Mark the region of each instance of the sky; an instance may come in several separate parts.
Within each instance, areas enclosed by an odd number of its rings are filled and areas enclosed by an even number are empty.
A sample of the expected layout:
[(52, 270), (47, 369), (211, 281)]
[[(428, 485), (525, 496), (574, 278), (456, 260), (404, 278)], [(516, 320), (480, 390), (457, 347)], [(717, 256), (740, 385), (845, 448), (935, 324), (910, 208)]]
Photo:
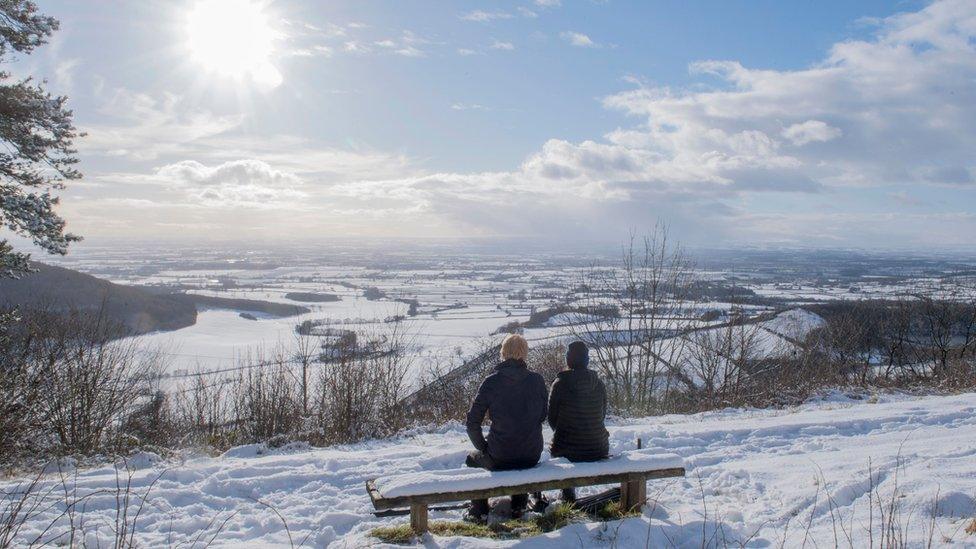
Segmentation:
[(268, 244), (358, 238), (505, 237), (563, 244), (618, 241), (661, 222), (686, 245), (976, 250), (976, 3), (971, 0), (860, 2), (545, 0), (496, 1), (346, 0), (303, 2), (292, 0), (39, 1), (40, 10), (62, 21), (51, 43), (12, 64), (12, 73), (47, 78), (50, 91), (67, 96), (84, 137), (77, 141), (84, 177), (62, 192), (61, 215), (90, 245), (140, 239), (164, 242), (252, 241)]

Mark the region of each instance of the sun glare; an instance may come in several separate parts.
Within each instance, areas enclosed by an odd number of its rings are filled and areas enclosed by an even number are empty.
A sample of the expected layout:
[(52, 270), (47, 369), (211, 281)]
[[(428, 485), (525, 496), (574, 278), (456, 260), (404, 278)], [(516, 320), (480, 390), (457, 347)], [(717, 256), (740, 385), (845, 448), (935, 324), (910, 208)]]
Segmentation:
[(250, 79), (257, 83), (274, 87), (281, 83), (281, 75), (272, 62), (276, 33), (269, 24), (262, 4), (248, 0), (198, 0), (189, 11), (187, 23), (188, 46), (192, 59), (212, 72), (240, 80)]

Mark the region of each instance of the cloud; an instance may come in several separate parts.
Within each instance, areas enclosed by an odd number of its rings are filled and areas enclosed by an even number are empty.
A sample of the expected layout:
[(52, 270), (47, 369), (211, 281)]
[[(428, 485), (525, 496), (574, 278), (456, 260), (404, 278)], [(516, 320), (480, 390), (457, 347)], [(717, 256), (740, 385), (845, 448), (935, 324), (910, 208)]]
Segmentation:
[(105, 97), (99, 111), (104, 120), (100, 123), (84, 125), (80, 128), (88, 134), (79, 141), (79, 150), (84, 153), (140, 161), (152, 160), (166, 155), (185, 154), (195, 148), (194, 144), (238, 128), (244, 119), (242, 115), (217, 115), (207, 110), (195, 108), (187, 104), (186, 99), (170, 93), (155, 95), (134, 92), (124, 88), (116, 88)]
[[(510, 169), (484, 172), (429, 172), (407, 155), (353, 147), (338, 149), (292, 135), (248, 135), (243, 118), (202, 111), (173, 96), (116, 92), (106, 104), (103, 124), (86, 126), (85, 153), (154, 162), (159, 169), (142, 178), (112, 173), (88, 192), (110, 194), (109, 179), (178, 206), (162, 208), (154, 223), (214, 224), (240, 228), (241, 220), (228, 205), (265, 209), (246, 230), (286, 236), (313, 228), (371, 236), (526, 235), (572, 240), (590, 237), (617, 238), (631, 228), (644, 228), (662, 217), (686, 242), (712, 244), (756, 242), (796, 245), (966, 245), (976, 231), (971, 192), (976, 185), (976, 85), (976, 14), (967, 0), (942, 0), (916, 11), (881, 19), (871, 37), (835, 43), (816, 63), (787, 70), (748, 66), (736, 60), (709, 59), (690, 64), (691, 82), (687, 87), (654, 86), (639, 78), (628, 78), (625, 89), (601, 99), (604, 108), (627, 116), (618, 128), (588, 139), (548, 139)], [(344, 43), (368, 48), (372, 52), (393, 52), (405, 44), (405, 36), (363, 36), (346, 28), (334, 51), (339, 55)], [(455, 103), (452, 110), (479, 110), (480, 104)], [(87, 201), (85, 219), (93, 219), (94, 201)]]
[(285, 45), (282, 55), (294, 57), (331, 57), (339, 53), (360, 55), (377, 54), (391, 54), (407, 57), (422, 57), (426, 55), (425, 47), (433, 44), (433, 42), (409, 30), (402, 30), (398, 36), (379, 35), (367, 25), (356, 22), (341, 24), (329, 23), (317, 25), (306, 22), (300, 22), (285, 20), (283, 24), (289, 28)]
[[(615, 132), (608, 137), (619, 145), (645, 147), (669, 156), (675, 164), (687, 159), (720, 166), (731, 160), (735, 136), (764, 134), (768, 140), (763, 161), (792, 166), (791, 170), (821, 184), (836, 187), (931, 183), (931, 172), (947, 165), (972, 169), (971, 151), (976, 147), (976, 133), (969, 121), (976, 119), (976, 88), (971, 84), (976, 75), (976, 13), (966, 1), (949, 0), (930, 5), (918, 12), (896, 15), (883, 20), (876, 36), (869, 40), (847, 41), (835, 44), (823, 61), (799, 70), (773, 70), (748, 68), (735, 61), (704, 61), (691, 65), (692, 73), (718, 77), (726, 87), (705, 91), (643, 86), (605, 98), (604, 105), (644, 120), (643, 127)], [(779, 136), (795, 147), (783, 149)]]
[(213, 207), (242, 207), (264, 209), (296, 206), (296, 201), (307, 195), (298, 189), (303, 183), (297, 176), (273, 168), (268, 164), (259, 160), (242, 159), (209, 167), (193, 160), (183, 161), (163, 166), (156, 170), (156, 177), (186, 191), (191, 201)]
[(55, 82), (59, 91), (66, 92), (72, 90), (74, 83), (74, 75), (76, 70), (81, 63), (80, 59), (65, 59), (57, 63), (55, 67)]
[(488, 47), (491, 49), (500, 50), (511, 51), (515, 50), (515, 46), (510, 42), (505, 42), (496, 40)]
[(455, 103), (451, 105), (451, 109), (459, 111), (470, 110), (490, 110), (486, 106), (479, 104), (474, 103), (470, 104), (462, 103)]
[(538, 13), (526, 7), (521, 6), (517, 8), (518, 13), (526, 18), (538, 18)]
[(561, 0), (534, 0), (534, 4), (541, 7), (557, 7), (561, 6)]
[(467, 21), (482, 22), (488, 22), (496, 20), (509, 19), (513, 17), (510, 13), (502, 11), (490, 11), (477, 10), (461, 15), (460, 19)]
[(332, 57), (334, 50), (332, 47), (324, 45), (315, 45), (305, 48), (298, 48), (287, 50), (284, 54), (297, 57)]
[[(896, 224), (899, 214), (830, 211), (844, 205), (846, 193), (866, 188), (912, 185), (968, 185), (975, 174), (971, 151), (976, 149), (976, 86), (976, 14), (965, 1), (946, 0), (914, 12), (884, 19), (873, 38), (836, 43), (819, 63), (792, 70), (753, 69), (735, 61), (707, 60), (691, 64), (690, 73), (719, 78), (720, 86), (677, 88), (648, 86), (630, 78), (635, 87), (603, 98), (604, 107), (630, 115), (636, 123), (610, 131), (603, 138), (576, 142), (552, 138), (514, 170), (479, 173), (443, 173), (343, 183), (331, 190), (346, 199), (394, 201), (422, 213), (426, 221), (473, 234), (571, 234), (618, 233), (659, 216), (670, 220), (676, 228), (712, 244), (721, 240), (834, 244), (855, 237), (859, 243), (890, 244), (885, 234)], [(974, 227), (974, 216), (949, 211), (910, 219), (917, 235), (895, 230), (908, 243), (923, 241), (925, 224), (958, 220), (960, 227)], [(965, 243), (961, 232), (940, 228), (929, 231), (944, 243)], [(755, 211), (755, 203), (768, 204), (762, 214)], [(750, 199), (775, 192), (777, 199)], [(582, 225), (569, 222), (575, 216), (588, 221)]]
[(826, 142), (840, 137), (844, 133), (838, 128), (834, 128), (823, 122), (818, 120), (809, 120), (804, 122), (790, 125), (782, 131), (782, 135), (798, 147), (812, 142)]
[(585, 34), (571, 31), (565, 31), (560, 33), (560, 36), (566, 41), (572, 45), (578, 47), (594, 48), (599, 46), (590, 37)]

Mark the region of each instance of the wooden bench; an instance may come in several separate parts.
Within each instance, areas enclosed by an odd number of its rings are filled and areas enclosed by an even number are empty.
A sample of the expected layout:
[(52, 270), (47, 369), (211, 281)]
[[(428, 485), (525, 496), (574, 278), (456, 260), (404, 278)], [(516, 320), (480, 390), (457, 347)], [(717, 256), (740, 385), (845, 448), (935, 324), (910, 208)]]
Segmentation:
[(531, 469), (511, 471), (489, 471), (471, 468), (421, 472), (377, 478), (366, 482), (366, 488), (376, 511), (409, 507), (411, 527), (418, 536), (428, 531), (428, 506), (433, 504), (496, 497), (522, 493), (530, 493), (567, 488), (620, 483), (621, 505), (627, 510), (644, 505), (646, 501), (646, 481), (653, 479), (685, 476), (684, 464), (679, 456), (652, 452), (647, 450), (636, 450), (620, 454), (599, 462), (571, 463), (564, 459), (548, 460)]

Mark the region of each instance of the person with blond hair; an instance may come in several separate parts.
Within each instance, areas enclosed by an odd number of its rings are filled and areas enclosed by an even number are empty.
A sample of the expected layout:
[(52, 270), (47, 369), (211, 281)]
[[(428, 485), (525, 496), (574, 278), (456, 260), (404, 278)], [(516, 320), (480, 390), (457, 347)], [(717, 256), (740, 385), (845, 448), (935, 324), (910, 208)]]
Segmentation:
[[(547, 417), (548, 391), (543, 377), (527, 368), (528, 343), (521, 335), (513, 334), (505, 338), (501, 346), (501, 361), (481, 385), (466, 417), (467, 433), (476, 450), (467, 456), (466, 465), (494, 471), (531, 468), (537, 464), (543, 450), (542, 426)], [(468, 518), (477, 522), (485, 521), (489, 511), (488, 499), (472, 500)], [(526, 494), (512, 495), (511, 507), (513, 516), (520, 516), (527, 506), (528, 498)], [(483, 435), (482, 426), (486, 415), (490, 416), (491, 422), (487, 437)]]

